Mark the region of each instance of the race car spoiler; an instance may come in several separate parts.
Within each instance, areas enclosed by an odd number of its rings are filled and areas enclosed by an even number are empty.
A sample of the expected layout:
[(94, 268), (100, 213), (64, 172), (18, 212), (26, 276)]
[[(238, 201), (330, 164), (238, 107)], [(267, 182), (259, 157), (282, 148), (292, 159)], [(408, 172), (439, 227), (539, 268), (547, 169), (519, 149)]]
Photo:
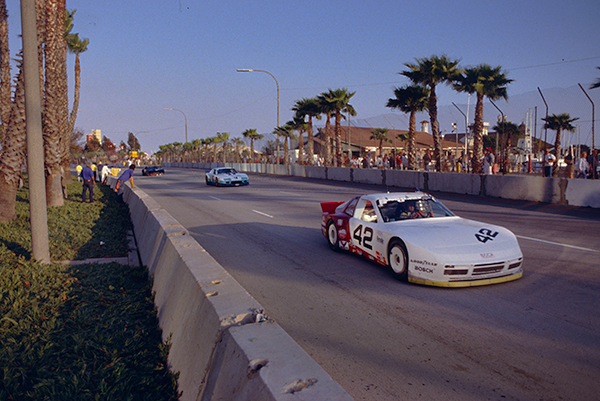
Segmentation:
[(345, 202), (322, 202), (320, 203), (323, 214), (324, 213), (329, 213), (329, 214), (333, 213), (338, 206), (344, 203)]

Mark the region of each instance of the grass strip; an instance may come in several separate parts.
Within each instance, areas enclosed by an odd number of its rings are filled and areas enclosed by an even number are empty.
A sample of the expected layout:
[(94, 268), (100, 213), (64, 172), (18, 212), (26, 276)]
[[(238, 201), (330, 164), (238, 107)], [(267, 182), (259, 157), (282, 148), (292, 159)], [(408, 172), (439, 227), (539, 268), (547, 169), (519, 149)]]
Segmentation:
[[(177, 376), (167, 369), (168, 343), (162, 342), (146, 268), (116, 264), (85, 264), (72, 266), (61, 264), (42, 265), (31, 259), (27, 191), (26, 187), (18, 193), (17, 221), (0, 225), (0, 400), (177, 400)], [(75, 182), (68, 187), (69, 197), (62, 208), (48, 208), (48, 215), (51, 259), (55, 260), (69, 258), (94, 258), (110, 256), (125, 256), (127, 252), (126, 232), (131, 225), (126, 205), (118, 203), (115, 194), (107, 187), (95, 187), (95, 204), (80, 203), (81, 183)]]

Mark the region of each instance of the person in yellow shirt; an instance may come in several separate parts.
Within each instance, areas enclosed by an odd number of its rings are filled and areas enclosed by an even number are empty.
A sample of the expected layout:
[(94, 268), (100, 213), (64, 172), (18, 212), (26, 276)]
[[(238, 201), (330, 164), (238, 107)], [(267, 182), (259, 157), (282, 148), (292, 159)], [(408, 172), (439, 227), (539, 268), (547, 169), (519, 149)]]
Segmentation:
[(79, 163), (76, 168), (77, 175), (79, 183), (80, 181), (81, 183), (81, 172), (83, 168), (80, 163)]
[(91, 167), (92, 171), (93, 171), (94, 181), (98, 181), (98, 175), (97, 173), (98, 169), (96, 163), (92, 163), (90, 167)]

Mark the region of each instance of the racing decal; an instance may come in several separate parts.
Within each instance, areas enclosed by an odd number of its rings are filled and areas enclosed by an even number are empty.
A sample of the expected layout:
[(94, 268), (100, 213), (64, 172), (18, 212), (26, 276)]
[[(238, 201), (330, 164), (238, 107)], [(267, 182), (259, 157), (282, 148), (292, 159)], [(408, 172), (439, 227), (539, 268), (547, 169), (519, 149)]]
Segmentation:
[(483, 259), (487, 259), (495, 257), (494, 256), (494, 254), (490, 252), (488, 253), (481, 253), (480, 255)]
[(426, 273), (430, 273), (430, 274), (434, 272), (434, 270), (433, 269), (417, 265), (417, 266), (414, 267), (415, 270), (418, 271)]
[(413, 263), (428, 266), (436, 266), (439, 264), (436, 262), (431, 262), (423, 260), (419, 260), (411, 259), (410, 262)]
[(363, 225), (361, 224), (354, 230), (353, 234), (353, 238), (357, 241), (358, 245), (362, 245), (365, 248), (372, 250), (372, 246), (371, 243), (373, 239), (373, 229), (369, 227), (364, 227), (363, 231)]
[(485, 243), (494, 239), (498, 234), (498, 232), (493, 231), (489, 229), (483, 228), (482, 228), (475, 235), (475, 236), (479, 242)]
[(421, 272), (431, 274), (436, 270), (433, 268), (439, 264), (436, 262), (430, 262), (425, 260), (421, 260), (411, 259), (409, 262), (415, 266), (413, 266), (415, 270)]

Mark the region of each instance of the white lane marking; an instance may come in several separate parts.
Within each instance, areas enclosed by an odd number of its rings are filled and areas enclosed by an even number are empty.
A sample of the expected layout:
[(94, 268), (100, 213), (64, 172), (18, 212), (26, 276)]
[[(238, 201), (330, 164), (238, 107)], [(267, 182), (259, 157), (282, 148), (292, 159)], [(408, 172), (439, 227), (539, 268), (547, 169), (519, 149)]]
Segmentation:
[(256, 213), (270, 218), (274, 218), (273, 216), (266, 214), (262, 212), (255, 210), (251, 210)]
[(588, 251), (593, 252), (600, 252), (600, 251), (592, 249), (581, 247), (555, 242), (538, 239), (517, 235), (518, 238), (545, 243), (548, 244), (557, 245), (570, 248)]
[(212, 196), (208, 196), (211, 198), (216, 200), (220, 200), (222, 199)]

